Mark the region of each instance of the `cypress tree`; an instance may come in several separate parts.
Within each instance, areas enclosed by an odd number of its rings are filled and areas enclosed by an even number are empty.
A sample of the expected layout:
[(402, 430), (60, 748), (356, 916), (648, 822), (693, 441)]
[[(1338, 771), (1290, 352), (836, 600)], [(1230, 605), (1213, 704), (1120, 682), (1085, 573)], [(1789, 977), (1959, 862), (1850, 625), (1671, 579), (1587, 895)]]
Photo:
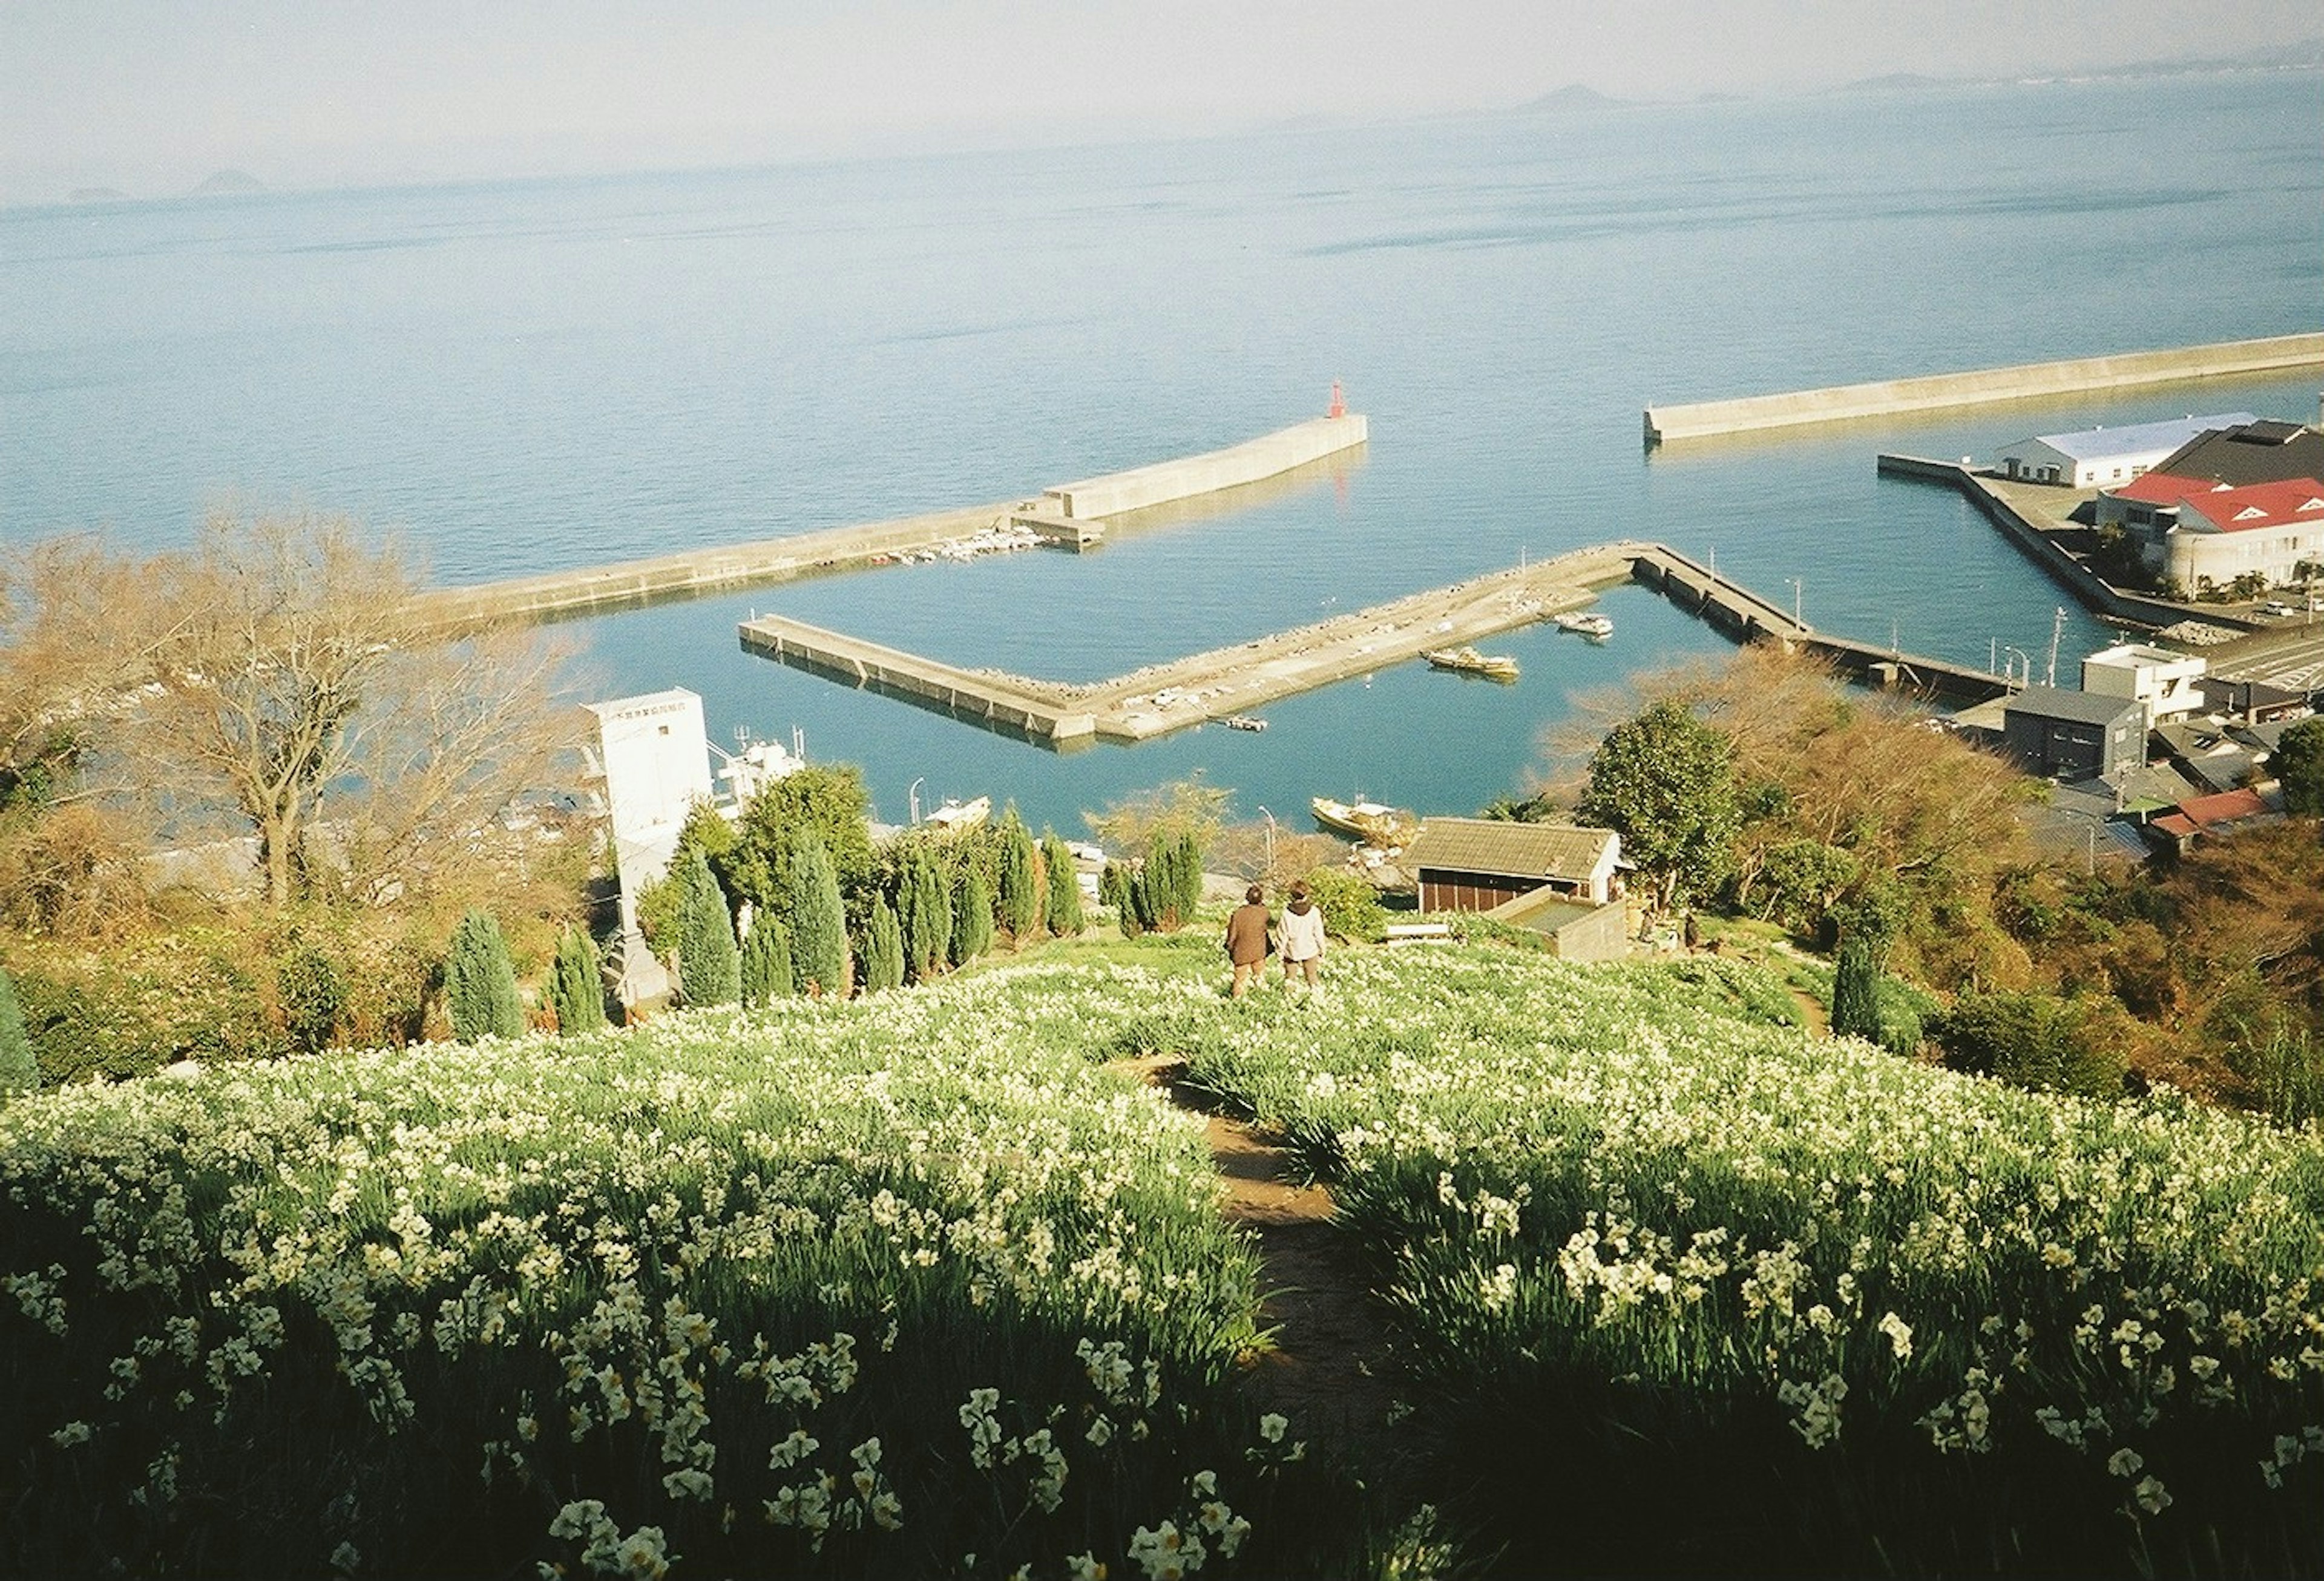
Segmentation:
[(1836, 965), (1830, 1029), (1837, 1035), (1853, 1035), (1876, 1043), (1881, 1040), (1879, 987), (1882, 972), (1877, 942), (1861, 930), (1856, 930), (1844, 942)]
[(776, 999), (795, 994), (788, 933), (779, 919), (762, 914), (754, 919), (741, 958), (742, 1002), (752, 1008), (762, 1007)]
[(964, 869), (954, 896), (953, 932), (949, 955), (951, 963), (957, 967), (984, 953), (991, 946), (993, 931), (992, 901), (982, 875), (972, 865)]
[(5, 969), (0, 969), (0, 1094), (32, 1090), (40, 1085), (39, 1069), (12, 980)]
[(1199, 909), (1202, 897), (1204, 855), (1201, 841), (1193, 831), (1181, 832), (1176, 841), (1172, 872), (1176, 883), (1176, 897), (1178, 914), (1182, 923), (1191, 923)]
[(1012, 808), (1003, 823), (1000, 856), (999, 889), (1000, 920), (1014, 942), (1020, 943), (1038, 929), (1044, 896), (1039, 882), (1032, 838)]
[(1110, 860), (1102, 868), (1100, 882), (1100, 904), (1112, 908), (1119, 929), (1125, 937), (1136, 937), (1142, 928), (1139, 914), (1135, 878), (1126, 865)]
[(910, 856), (899, 885), (899, 921), (904, 928), (906, 965), (910, 980), (919, 981), (938, 973), (945, 963), (952, 933), (953, 914), (946, 878), (931, 853), (922, 850)]
[(548, 997), (556, 1014), (560, 1034), (574, 1035), (601, 1029), (607, 1025), (601, 958), (594, 940), (586, 929), (569, 925), (560, 937), (548, 987)]
[(524, 1031), (524, 1020), (510, 954), (498, 923), (491, 914), (479, 908), (467, 911), (456, 929), (446, 960), (445, 979), (449, 1017), (455, 1036), (465, 1043), (486, 1036), (514, 1036)]
[(1072, 853), (1065, 841), (1046, 829), (1042, 847), (1046, 863), (1047, 897), (1047, 924), (1053, 936), (1065, 937), (1079, 935), (1084, 926), (1081, 889)]
[(895, 911), (884, 896), (875, 897), (865, 933), (863, 953), (864, 973), (863, 983), (866, 993), (900, 988), (904, 979), (904, 950), (901, 925)]
[(826, 997), (844, 997), (848, 990), (848, 945), (844, 910), (835, 872), (821, 840), (811, 832), (803, 835), (793, 855), (788, 912), (793, 976), (800, 990), (816, 992)]
[(1176, 873), (1181, 850), (1176, 838), (1158, 830), (1149, 839), (1146, 862), (1141, 876), (1145, 891), (1144, 921), (1148, 927), (1162, 931), (1175, 931), (1185, 920), (1179, 910), (1182, 884)]
[(688, 853), (678, 873), (683, 888), (678, 967), (681, 994), (689, 1007), (733, 1003), (740, 997), (740, 961), (726, 897), (710, 867), (706, 854), (698, 849)]

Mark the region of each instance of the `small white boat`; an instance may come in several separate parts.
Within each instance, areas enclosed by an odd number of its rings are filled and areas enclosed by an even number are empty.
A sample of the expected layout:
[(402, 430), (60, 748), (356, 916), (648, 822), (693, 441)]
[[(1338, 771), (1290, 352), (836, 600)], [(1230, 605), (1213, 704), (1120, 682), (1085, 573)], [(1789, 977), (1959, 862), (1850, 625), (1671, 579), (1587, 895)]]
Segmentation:
[(1223, 722), (1228, 729), (1254, 732), (1264, 731), (1268, 727), (1268, 722), (1263, 718), (1237, 714), (1226, 716)]
[(966, 803), (951, 800), (927, 815), (925, 823), (947, 831), (973, 828), (984, 823), (990, 815), (991, 801), (988, 795)]
[(1602, 639), (1610, 636), (1614, 629), (1610, 617), (1593, 611), (1571, 611), (1554, 616), (1554, 624), (1561, 630), (1596, 639)]
[(1352, 836), (1374, 846), (1399, 845), (1419, 829), (1418, 821), (1408, 812), (1370, 801), (1347, 804), (1319, 795), (1311, 799), (1311, 809), (1316, 823), (1335, 832)]
[(1454, 648), (1425, 650), (1421, 656), (1431, 666), (1453, 672), (1480, 675), (1494, 680), (1513, 681), (1518, 676), (1518, 666), (1514, 658), (1505, 656), (1484, 655), (1470, 645)]

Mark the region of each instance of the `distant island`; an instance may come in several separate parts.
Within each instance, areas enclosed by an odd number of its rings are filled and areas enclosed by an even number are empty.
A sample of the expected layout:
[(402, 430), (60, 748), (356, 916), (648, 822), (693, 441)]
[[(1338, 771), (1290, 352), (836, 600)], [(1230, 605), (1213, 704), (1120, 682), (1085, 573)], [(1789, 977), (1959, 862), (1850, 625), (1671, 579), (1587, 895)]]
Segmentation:
[(1577, 83), (1565, 86), (1516, 106), (1516, 113), (1565, 113), (1624, 107), (1628, 102), (1608, 97), (1582, 84)]
[(68, 202), (78, 204), (110, 203), (130, 201), (128, 195), (115, 188), (106, 187), (85, 187), (72, 189), (68, 196)]
[(263, 183), (247, 173), (235, 170), (225, 170), (214, 173), (191, 190), (191, 196), (198, 197), (253, 195), (264, 193), (268, 189)]

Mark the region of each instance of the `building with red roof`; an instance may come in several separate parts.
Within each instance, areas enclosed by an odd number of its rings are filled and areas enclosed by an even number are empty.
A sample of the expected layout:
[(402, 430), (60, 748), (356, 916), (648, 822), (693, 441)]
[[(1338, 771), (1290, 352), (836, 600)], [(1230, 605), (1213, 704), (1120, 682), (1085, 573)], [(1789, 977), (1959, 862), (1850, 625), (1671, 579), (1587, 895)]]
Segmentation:
[(2137, 544), (2147, 568), (2191, 593), (2225, 586), (2255, 573), (2271, 586), (2301, 581), (2310, 565), (2324, 570), (2324, 482), (2308, 476), (2237, 485), (2215, 480), (2154, 472), (2100, 495), (2096, 514), (2100, 528), (2118, 527)]

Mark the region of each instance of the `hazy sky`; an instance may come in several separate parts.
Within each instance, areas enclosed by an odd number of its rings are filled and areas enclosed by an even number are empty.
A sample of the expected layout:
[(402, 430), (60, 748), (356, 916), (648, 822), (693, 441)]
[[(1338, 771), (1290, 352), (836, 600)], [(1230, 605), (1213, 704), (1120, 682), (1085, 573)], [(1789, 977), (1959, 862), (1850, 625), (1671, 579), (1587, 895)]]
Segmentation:
[(2054, 72), (2189, 55), (2218, 58), (2324, 32), (2313, 0), (2060, 0), (1925, 4), (1899, 0), (717, 0), (691, 4), (513, 0), (0, 0), (0, 203), (55, 200), (77, 187), (115, 186), (134, 196), (172, 195), (229, 166), (281, 187), (769, 161), (858, 152), (1225, 131), (1311, 115), (1361, 116), (1507, 106), (1575, 82), (1619, 97), (1683, 98), (1707, 92), (1778, 93), (1904, 70), (1939, 76)]

